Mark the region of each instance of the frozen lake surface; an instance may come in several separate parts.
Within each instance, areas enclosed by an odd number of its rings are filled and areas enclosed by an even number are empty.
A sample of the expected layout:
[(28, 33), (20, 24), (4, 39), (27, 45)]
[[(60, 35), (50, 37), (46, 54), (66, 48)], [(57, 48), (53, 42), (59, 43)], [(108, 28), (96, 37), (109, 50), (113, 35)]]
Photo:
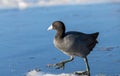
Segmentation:
[(0, 10), (0, 69), (0, 75), (5, 76), (23, 76), (30, 70), (32, 70), (36, 68), (40, 68), (43, 73), (38, 74), (42, 74), (37, 76), (39, 76), (43, 75), (44, 76), (48, 76), (44, 74), (44, 73), (48, 73), (53, 75), (53, 74), (62, 75), (62, 73), (71, 73), (75, 71), (83, 70), (85, 69), (85, 65), (83, 59), (81, 58), (76, 57), (75, 60), (67, 64), (65, 70), (57, 70), (53, 68), (47, 68), (46, 65), (50, 63), (55, 63), (65, 59), (70, 58), (56, 49), (53, 44), (53, 38), (55, 34), (55, 31), (47, 31), (48, 26), (54, 21), (59, 20), (63, 21), (66, 25), (67, 31), (73, 30), (80, 31), (86, 33), (100, 32), (99, 38), (98, 39), (99, 43), (91, 53), (88, 57), (91, 70), (91, 76), (120, 76), (120, 4), (118, 3), (109, 3), (107, 4), (103, 4), (83, 5), (76, 5), (58, 6), (29, 8), (25, 10), (12, 9)]

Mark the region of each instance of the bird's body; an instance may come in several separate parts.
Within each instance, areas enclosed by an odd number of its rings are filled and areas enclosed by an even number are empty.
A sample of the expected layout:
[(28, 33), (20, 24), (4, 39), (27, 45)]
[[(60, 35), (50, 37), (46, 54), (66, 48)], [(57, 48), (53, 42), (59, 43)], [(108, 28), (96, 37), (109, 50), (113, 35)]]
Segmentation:
[(53, 29), (57, 31), (57, 32), (54, 38), (54, 44), (56, 48), (57, 48), (64, 53), (69, 56), (70, 56), (70, 59), (64, 61), (53, 65), (53, 66), (57, 66), (58, 70), (60, 68), (64, 68), (64, 64), (73, 60), (75, 56), (78, 56), (84, 58), (84, 60), (86, 64), (86, 71), (84, 73), (89, 75), (87, 76), (90, 76), (90, 69), (88, 63), (87, 56), (93, 49), (98, 41), (96, 40), (99, 34), (98, 32), (90, 34), (87, 34), (75, 31), (65, 32), (65, 26), (63, 22), (59, 21), (55, 21), (48, 29), (49, 30)]
[(62, 38), (58, 36), (57, 38), (57, 35), (54, 39), (54, 45), (60, 50), (64, 53), (70, 56), (78, 56), (83, 57), (87, 56), (96, 44), (97, 43), (96, 38), (97, 36), (94, 38), (94, 35), (99, 35), (97, 34), (99, 33), (89, 34), (85, 34), (80, 32), (72, 31), (70, 32), (65, 33), (63, 37)]

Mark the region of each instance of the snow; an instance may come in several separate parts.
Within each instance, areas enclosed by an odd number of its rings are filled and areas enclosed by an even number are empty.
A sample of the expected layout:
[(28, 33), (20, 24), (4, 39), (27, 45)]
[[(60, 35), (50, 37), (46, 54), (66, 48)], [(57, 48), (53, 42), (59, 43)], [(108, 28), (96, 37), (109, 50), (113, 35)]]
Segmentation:
[[(60, 20), (64, 22), (68, 31), (73, 30), (80, 31), (86, 33), (100, 32), (99, 38), (98, 39), (99, 43), (91, 53), (88, 57), (89, 62), (91, 70), (91, 76), (120, 76), (120, 51), (119, 53), (120, 47), (120, 15), (120, 4), (118, 3), (100, 3), (102, 4), (74, 5), (63, 5), (55, 6), (43, 7), (29, 8), (25, 10), (11, 9), (1, 9), (0, 12), (0, 69), (0, 75), (5, 76), (22, 76), (31, 74), (35, 76), (48, 76), (52, 75), (53, 76), (68, 75), (76, 71), (85, 70), (85, 66), (84, 62), (82, 58), (76, 57), (75, 60), (67, 64), (66, 65), (65, 70), (57, 70), (54, 68), (47, 68), (46, 65), (58, 62), (62, 60), (68, 59), (69, 57), (65, 55), (56, 49), (53, 44), (53, 38), (55, 34), (55, 31), (47, 31), (47, 29), (52, 22), (58, 20)], [(40, 68), (41, 70), (42, 71), (38, 72), (34, 70), (36, 68)]]
[[(68, 74), (64, 73), (60, 74), (51, 74), (38, 71), (34, 70), (31, 71), (26, 74), (26, 76), (79, 76), (74, 74)], [(97, 74), (99, 75), (94, 75), (97, 76), (107, 76), (104, 74)], [(87, 76), (85, 75), (79, 75), (80, 76)], [(118, 74), (118, 76), (119, 76), (119, 75)]]
[(59, 0), (61, 1), (57, 0), (0, 0), (0, 8), (2, 9), (5, 8), (3, 9), (7, 8), (6, 9), (10, 8), (8, 9), (13, 8), (17, 8), (21, 10), (23, 10), (30, 7), (38, 7), (41, 6), (39, 7), (44, 6), (49, 6), (64, 5), (69, 5), (84, 4), (89, 4), (104, 3), (115, 3), (120, 2), (120, 0)]
[(42, 72), (38, 72), (35, 70), (33, 70), (29, 72), (25, 75), (28, 76), (77, 76), (73, 74), (64, 74), (66, 73), (60, 74), (51, 74)]

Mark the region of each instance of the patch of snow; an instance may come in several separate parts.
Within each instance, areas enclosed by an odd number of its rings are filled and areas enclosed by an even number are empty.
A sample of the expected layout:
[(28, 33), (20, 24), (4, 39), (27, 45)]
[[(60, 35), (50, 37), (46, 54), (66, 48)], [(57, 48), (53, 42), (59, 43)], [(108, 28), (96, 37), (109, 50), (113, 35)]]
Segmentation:
[(77, 76), (73, 74), (68, 74), (64, 73), (60, 74), (51, 74), (42, 72), (35, 70), (33, 70), (29, 72), (24, 76)]
[(34, 7), (38, 6), (36, 7), (43, 6), (48, 6), (63, 5), (70, 5), (73, 4), (71, 5), (76, 4), (87, 4), (102, 3), (116, 3), (120, 2), (120, 0), (34, 0), (36, 1), (28, 0), (0, 0), (0, 8), (15, 8), (22, 9), (22, 10), (28, 7)]

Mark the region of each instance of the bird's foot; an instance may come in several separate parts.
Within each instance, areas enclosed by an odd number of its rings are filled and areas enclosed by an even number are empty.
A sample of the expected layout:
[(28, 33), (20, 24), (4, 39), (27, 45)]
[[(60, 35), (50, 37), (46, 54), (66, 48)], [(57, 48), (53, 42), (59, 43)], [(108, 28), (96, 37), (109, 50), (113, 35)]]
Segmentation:
[(74, 74), (84, 76), (85, 75), (86, 76), (90, 76), (90, 72), (88, 71), (76, 71), (78, 72), (74, 72)]
[(58, 62), (60, 63), (52, 64), (48, 64), (47, 67), (56, 67), (56, 69), (64, 69), (65, 65), (65, 62)]

